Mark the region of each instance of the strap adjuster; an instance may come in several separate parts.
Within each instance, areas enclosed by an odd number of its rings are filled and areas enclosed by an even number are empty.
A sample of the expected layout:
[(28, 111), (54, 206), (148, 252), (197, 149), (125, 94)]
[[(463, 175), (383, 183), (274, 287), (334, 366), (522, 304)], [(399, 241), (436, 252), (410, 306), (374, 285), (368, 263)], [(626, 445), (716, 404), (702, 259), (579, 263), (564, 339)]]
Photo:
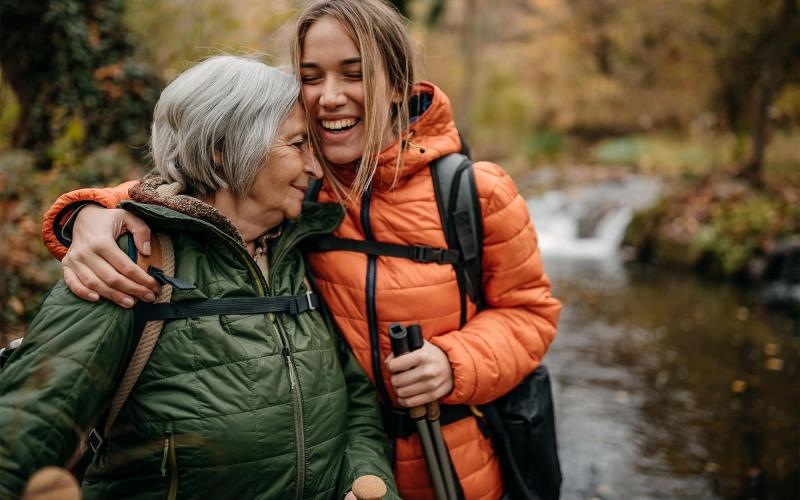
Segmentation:
[(100, 435), (96, 428), (92, 428), (89, 432), (87, 438), (87, 443), (90, 449), (96, 454), (102, 446), (104, 441)]
[(440, 263), (444, 263), (444, 254), (445, 250), (440, 248), (432, 248), (427, 246), (415, 245), (411, 246), (410, 257), (412, 261), (423, 263), (429, 263), (433, 262)]
[(313, 300), (314, 296), (315, 296), (313, 292), (309, 290), (305, 294), (308, 306), (308, 310), (311, 311), (316, 310), (317, 307), (315, 305)]

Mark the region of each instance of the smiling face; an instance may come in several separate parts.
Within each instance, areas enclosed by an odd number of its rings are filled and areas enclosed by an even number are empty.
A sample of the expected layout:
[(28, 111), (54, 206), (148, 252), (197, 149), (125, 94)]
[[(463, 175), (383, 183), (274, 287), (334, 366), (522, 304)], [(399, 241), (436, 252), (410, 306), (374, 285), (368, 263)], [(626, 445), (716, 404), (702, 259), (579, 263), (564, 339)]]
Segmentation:
[(279, 128), (265, 164), (257, 173), (247, 198), (249, 206), (247, 210), (250, 216), (264, 221), (264, 230), (274, 227), (286, 218), (294, 219), (299, 216), (303, 199), (310, 179), (321, 177), (321, 170), (311, 150), (307, 135), (306, 123), (302, 108), (298, 103), (292, 110)]
[[(338, 21), (329, 16), (323, 16), (309, 27), (303, 41), (300, 68), (303, 98), (310, 122), (321, 141), (322, 154), (333, 165), (349, 165), (363, 156), (369, 134), (366, 108), (368, 99), (365, 93), (363, 60), (357, 46)], [(378, 88), (367, 90), (373, 92), (372, 105), (386, 110), (383, 120), (384, 136), (381, 141), (381, 146), (389, 143), (393, 138), (389, 121), (390, 96), (385, 72), (382, 64), (374, 64), (374, 80)]]

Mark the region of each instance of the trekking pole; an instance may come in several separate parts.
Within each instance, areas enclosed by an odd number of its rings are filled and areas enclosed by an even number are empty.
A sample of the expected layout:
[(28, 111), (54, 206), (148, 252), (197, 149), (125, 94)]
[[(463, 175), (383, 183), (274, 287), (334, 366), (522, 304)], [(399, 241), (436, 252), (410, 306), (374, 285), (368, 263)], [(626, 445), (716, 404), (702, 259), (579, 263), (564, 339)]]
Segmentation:
[(381, 500), (388, 491), (385, 483), (380, 477), (373, 475), (365, 475), (357, 478), (354, 482), (351, 489), (357, 500)]
[[(426, 410), (424, 404), (410, 409), (408, 413), (416, 425), (430, 477), (437, 500), (448, 500), (442, 476), (442, 472), (438, 462), (436, 453), (425, 418)], [(409, 352), (407, 333), (406, 328), (397, 323), (392, 323), (389, 328), (389, 332), (393, 353), (396, 357), (405, 354)]]
[[(449, 452), (443, 437), (440, 420), (441, 413), (438, 400), (426, 404), (426, 417), (437, 458), (442, 474), (446, 493), (449, 500), (458, 500), (458, 495), (457, 484), (458, 480), (451, 462)], [(422, 347), (424, 342), (420, 326), (416, 324), (412, 324), (407, 327), (407, 334), (409, 350), (414, 351)]]

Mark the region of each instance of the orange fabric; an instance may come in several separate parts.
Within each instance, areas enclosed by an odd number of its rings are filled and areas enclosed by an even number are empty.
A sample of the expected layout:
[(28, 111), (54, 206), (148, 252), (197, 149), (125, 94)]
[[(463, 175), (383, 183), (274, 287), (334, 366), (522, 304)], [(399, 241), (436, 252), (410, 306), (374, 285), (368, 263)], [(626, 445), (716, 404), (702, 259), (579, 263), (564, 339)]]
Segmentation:
[[(483, 288), (488, 307), (479, 313), (471, 302), (468, 323), (459, 331), (460, 295), (452, 266), (421, 264), (398, 258), (378, 256), (375, 275), (375, 300), (381, 362), (392, 352), (387, 331), (390, 322), (419, 323), (427, 340), (444, 350), (454, 370), (454, 390), (442, 400), (448, 404), (483, 404), (505, 394), (537, 367), (555, 335), (561, 303), (550, 295), (550, 282), (545, 275), (527, 207), (509, 176), (496, 164), (477, 161), (474, 172), (484, 221)], [(369, 205), (369, 221), (375, 240), (406, 245), (421, 244), (446, 248), (428, 166), (429, 162), (460, 149), (460, 141), (452, 118), (448, 99), (437, 87), (424, 82), (417, 85), (415, 92), (433, 94), (432, 104), (401, 138), (381, 153)], [(338, 327), (374, 383), (366, 302), (367, 255), (334, 250), (307, 256), (322, 294)], [(467, 418), (446, 426), (442, 430), (467, 499), (497, 499), (503, 491), (499, 465), (489, 441), (482, 436), (475, 419)], [(421, 448), (416, 434), (398, 441), (395, 475), (401, 496), (408, 500), (432, 498)], [(128, 184), (105, 190), (80, 190), (62, 196), (45, 217), (44, 238), (52, 254), (59, 256), (65, 251), (52, 234), (52, 222), (56, 214), (71, 203), (88, 199), (113, 208), (126, 197)], [(347, 203), (345, 219), (334, 234), (346, 238), (365, 239), (360, 203)], [(336, 201), (331, 191), (323, 185), (319, 201)], [(383, 365), (383, 375), (391, 400), (397, 400)], [(395, 173), (396, 155), (403, 154), (403, 169)]]
[(68, 249), (59, 241), (54, 230), (55, 226), (63, 227), (73, 212), (72, 205), (93, 202), (109, 208), (114, 208), (123, 200), (128, 198), (128, 188), (139, 181), (129, 181), (112, 188), (90, 188), (80, 189), (61, 195), (45, 214), (43, 219), (42, 234), (43, 240), (49, 252), (59, 260), (63, 259)]
[[(452, 266), (414, 263), (408, 260), (383, 256), (377, 257), (374, 292), (381, 361), (392, 352), (387, 331), (391, 322), (419, 323), (427, 340), (444, 350), (453, 368), (455, 388), (442, 402), (450, 404), (483, 404), (505, 394), (536, 368), (555, 335), (560, 303), (550, 295), (550, 283), (544, 273), (526, 203), (519, 195), (512, 180), (498, 165), (477, 161), (474, 168), (484, 222), (483, 289), (489, 306), (478, 314), (471, 303), (468, 323), (459, 331), (459, 291)], [(433, 103), (401, 138), (382, 153), (369, 198), (368, 219), (375, 240), (406, 245), (421, 244), (446, 248), (428, 163), (461, 148), (447, 97), (432, 84), (420, 83), (415, 90), (433, 95)], [(307, 256), (321, 292), (339, 328), (374, 383), (367, 305), (367, 255), (344, 251), (312, 253)], [(499, 465), (488, 440), (484, 438), (472, 417), (445, 426), (444, 433), (467, 499), (499, 499), (503, 490)], [(397, 443), (396, 480), (403, 499), (432, 498), (418, 437), (414, 435)], [(346, 204), (346, 217), (334, 234), (343, 238), (365, 239), (363, 201)], [(323, 185), (319, 201), (335, 201), (332, 192)], [(382, 362), (384, 381), (392, 401), (396, 397)], [(397, 154), (403, 154), (403, 167), (395, 176), (395, 162)]]

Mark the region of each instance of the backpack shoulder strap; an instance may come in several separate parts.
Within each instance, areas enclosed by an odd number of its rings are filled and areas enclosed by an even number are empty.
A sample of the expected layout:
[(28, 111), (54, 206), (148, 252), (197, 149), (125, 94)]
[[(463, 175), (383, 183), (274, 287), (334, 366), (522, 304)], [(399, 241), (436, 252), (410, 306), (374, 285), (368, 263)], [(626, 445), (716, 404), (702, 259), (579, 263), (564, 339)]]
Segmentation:
[[(164, 320), (157, 320), (145, 322), (140, 335), (138, 331), (133, 332), (138, 336), (138, 343), (126, 369), (112, 401), (104, 428), (104, 436), (107, 436), (122, 408), (148, 361), (163, 329)], [(151, 256), (140, 256), (135, 259), (138, 265), (147, 272), (151, 268), (163, 269), (163, 273), (170, 276), (174, 275), (175, 269), (175, 257), (171, 237), (162, 233), (155, 233), (155, 237), (151, 238)], [(154, 303), (165, 303), (170, 302), (173, 289), (172, 284), (165, 284)], [(134, 321), (135, 329), (139, 326), (140, 322), (136, 320), (136, 309), (134, 309)]]
[(466, 295), (481, 308), (483, 304), (483, 297), (481, 288), (482, 272), (481, 264), (483, 235), (481, 207), (477, 192), (472, 161), (464, 155), (455, 153), (446, 156), (430, 164), (436, 200), (449, 250), (457, 250), (462, 258), (455, 266), (462, 299), (461, 325), (466, 322)]

